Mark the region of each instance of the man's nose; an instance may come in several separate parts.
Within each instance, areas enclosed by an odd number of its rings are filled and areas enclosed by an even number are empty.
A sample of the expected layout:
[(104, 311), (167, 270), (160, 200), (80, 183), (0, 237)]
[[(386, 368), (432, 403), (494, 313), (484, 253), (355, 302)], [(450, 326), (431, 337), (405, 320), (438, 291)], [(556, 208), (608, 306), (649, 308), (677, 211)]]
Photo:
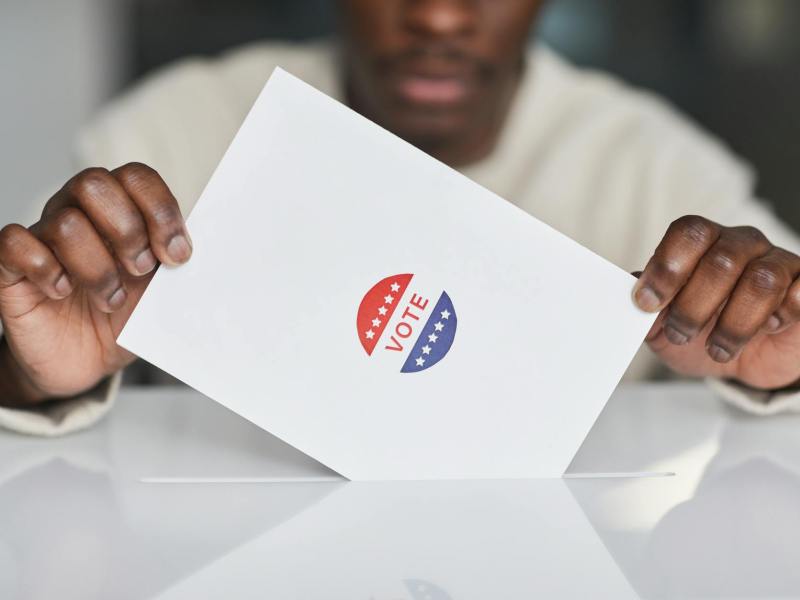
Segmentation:
[(471, 33), (477, 22), (477, 3), (473, 0), (406, 0), (405, 19), (407, 28), (416, 34), (431, 37), (456, 37)]

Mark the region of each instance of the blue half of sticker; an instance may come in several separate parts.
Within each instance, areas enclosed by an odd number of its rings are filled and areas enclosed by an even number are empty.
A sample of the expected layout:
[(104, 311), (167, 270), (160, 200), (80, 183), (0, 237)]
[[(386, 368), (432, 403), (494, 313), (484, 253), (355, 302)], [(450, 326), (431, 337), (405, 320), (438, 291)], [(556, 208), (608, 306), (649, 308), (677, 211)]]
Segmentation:
[(446, 355), (453, 343), (456, 331), (457, 319), (453, 304), (446, 291), (442, 293), (421, 333), (408, 356), (406, 361), (401, 370), (402, 374), (422, 371), (436, 364)]

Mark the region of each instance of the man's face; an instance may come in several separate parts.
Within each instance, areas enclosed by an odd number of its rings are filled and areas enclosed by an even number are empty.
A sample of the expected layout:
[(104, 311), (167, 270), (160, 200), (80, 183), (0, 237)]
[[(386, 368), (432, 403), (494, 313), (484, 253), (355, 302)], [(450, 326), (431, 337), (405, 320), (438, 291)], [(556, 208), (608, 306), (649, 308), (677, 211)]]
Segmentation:
[(410, 142), (426, 149), (472, 139), (478, 131), (502, 120), (519, 75), (529, 29), (544, 0), (339, 0), (340, 12), (350, 97), (357, 109)]

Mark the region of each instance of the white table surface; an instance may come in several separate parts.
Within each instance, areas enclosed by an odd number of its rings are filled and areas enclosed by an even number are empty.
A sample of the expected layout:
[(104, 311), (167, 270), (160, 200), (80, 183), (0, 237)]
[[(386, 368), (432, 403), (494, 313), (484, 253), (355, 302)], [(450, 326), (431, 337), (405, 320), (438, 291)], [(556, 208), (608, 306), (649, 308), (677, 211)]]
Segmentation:
[[(800, 415), (752, 418), (723, 405), (699, 384), (623, 387), (615, 394), (570, 468), (571, 472), (675, 472), (675, 476), (643, 478), (448, 482), (350, 483), (199, 394), (182, 388), (125, 389), (112, 415), (93, 430), (50, 441), (0, 432), (0, 599), (256, 598), (312, 600), (433, 600), (551, 598), (800, 597)], [(265, 478), (273, 482), (200, 483), (190, 478)], [(158, 483), (169, 478), (190, 479), (182, 483)]]

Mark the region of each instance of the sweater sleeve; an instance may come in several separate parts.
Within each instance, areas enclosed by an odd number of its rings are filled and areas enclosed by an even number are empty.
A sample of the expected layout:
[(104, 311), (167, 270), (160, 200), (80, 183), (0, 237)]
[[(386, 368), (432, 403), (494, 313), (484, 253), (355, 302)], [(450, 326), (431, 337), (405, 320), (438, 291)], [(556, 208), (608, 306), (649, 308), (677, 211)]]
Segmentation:
[(710, 378), (706, 381), (713, 391), (721, 398), (742, 411), (752, 414), (761, 416), (772, 415), (787, 412), (800, 412), (800, 388), (792, 388), (778, 391), (758, 390), (750, 388), (732, 381), (714, 379)]
[(88, 428), (104, 417), (112, 407), (121, 381), (120, 371), (88, 392), (75, 398), (54, 401), (26, 409), (14, 409), (0, 407), (0, 427), (22, 434), (50, 437), (58, 436)]

